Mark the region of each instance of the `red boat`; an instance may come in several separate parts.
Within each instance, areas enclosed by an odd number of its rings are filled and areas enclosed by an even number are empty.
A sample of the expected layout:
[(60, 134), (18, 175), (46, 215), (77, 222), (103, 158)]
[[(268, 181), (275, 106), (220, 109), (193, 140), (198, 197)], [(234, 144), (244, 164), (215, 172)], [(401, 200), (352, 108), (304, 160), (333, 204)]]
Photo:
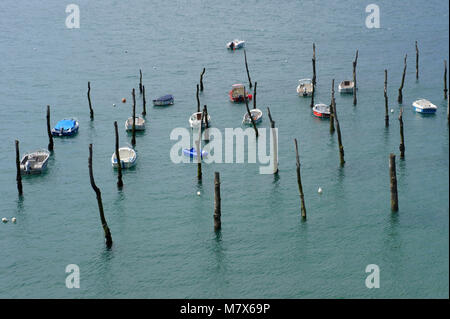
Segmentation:
[(245, 90), (245, 86), (242, 84), (234, 84), (233, 86), (232, 84), (232, 89), (233, 90), (229, 91), (229, 95), (230, 101), (235, 102), (245, 102), (244, 98), (244, 94), (247, 100), (251, 100), (252, 99), (252, 95), (247, 93)]
[(316, 104), (313, 108), (313, 113), (316, 117), (325, 118), (329, 118), (330, 116), (330, 106), (323, 104)]

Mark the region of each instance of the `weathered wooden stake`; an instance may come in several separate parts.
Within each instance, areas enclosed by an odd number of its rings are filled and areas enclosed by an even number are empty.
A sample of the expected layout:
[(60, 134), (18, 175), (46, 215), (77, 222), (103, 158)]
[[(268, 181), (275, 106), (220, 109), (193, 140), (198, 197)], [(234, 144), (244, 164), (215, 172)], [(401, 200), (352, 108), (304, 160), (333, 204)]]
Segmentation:
[(17, 172), (16, 178), (18, 191), (19, 196), (21, 196), (23, 195), (23, 191), (21, 175), (20, 164), (19, 142), (20, 141), (16, 140), (15, 139), (16, 162), (16, 166)]
[(118, 173), (118, 180), (117, 184), (118, 188), (122, 188), (123, 187), (122, 174), (122, 165), (120, 157), (119, 148), (119, 139), (118, 130), (117, 121), (114, 122), (115, 134), (115, 152), (117, 161)]
[(203, 68), (203, 69), (200, 76), (200, 91), (203, 91), (204, 89), (203, 80), (203, 76), (205, 72), (205, 68)]
[(335, 92), (334, 87), (335, 79), (332, 79), (331, 97), (330, 110), (330, 134), (333, 134), (335, 130), (334, 124), (333, 105), (335, 102), (335, 98), (334, 96)]
[(336, 103), (333, 103), (333, 114), (336, 126), (336, 130), (337, 132), (339, 149), (340, 159), (340, 165), (343, 166), (345, 162), (344, 157), (344, 150), (342, 142), (341, 132), (338, 118), (336, 110)]
[(313, 108), (314, 106), (314, 99), (316, 83), (316, 58), (315, 47), (315, 43), (313, 43), (313, 53), (312, 64), (313, 70), (312, 87), (312, 91), (310, 107)]
[(403, 159), (404, 159), (404, 155), (405, 149), (404, 141), (403, 124), (402, 113), (403, 115), (403, 107), (400, 108), (399, 118), (398, 118), (400, 126), (400, 135), (401, 141), (399, 146), (400, 154), (400, 158)]
[(353, 91), (353, 105), (356, 105), (357, 103), (357, 93), (356, 95), (357, 89), (356, 74), (356, 70), (358, 55), (358, 51), (357, 49), (355, 59), (353, 62), (353, 84), (354, 82)]
[(90, 112), (90, 117), (92, 121), (94, 118), (94, 113), (91, 102), (90, 93), (91, 88), (90, 87), (90, 83), (88, 80), (88, 90), (87, 95), (89, 104)]
[(259, 133), (258, 135), (258, 130), (256, 126), (256, 122), (255, 124), (253, 117), (252, 118), (251, 114), (248, 104), (248, 99), (245, 98), (246, 96), (246, 92), (244, 87), (244, 100), (245, 100), (247, 112), (249, 117), (250, 117), (253, 128), (254, 128), (256, 137), (258, 137)]
[[(277, 159), (278, 153), (278, 148), (277, 144), (278, 140), (277, 135), (277, 131), (275, 128), (275, 122), (272, 118), (271, 114), (270, 109), (271, 108), (267, 107), (268, 114), (270, 122), (272, 135), (273, 139), (273, 150), (272, 148), (273, 156), (273, 161), (274, 165), (273, 170), (273, 174), (277, 174), (278, 172), (278, 157)], [(256, 87), (256, 82), (255, 85)]]
[(199, 86), (197, 83), (196, 88), (197, 90), (196, 91), (197, 107), (197, 112), (200, 112), (200, 106), (199, 91)]
[(99, 212), (103, 230), (104, 230), (105, 240), (105, 241), (107, 248), (111, 247), (113, 242), (112, 241), (111, 233), (106, 221), (104, 214), (103, 206), (102, 202), (101, 193), (100, 189), (96, 186), (93, 175), (92, 158), (92, 144), (90, 144), (89, 147), (89, 154), (88, 165), (89, 169), (90, 181), (92, 187), (96, 194), (98, 204)]
[(385, 77), (384, 80), (384, 90), (385, 108), (385, 126), (388, 127), (389, 125), (389, 114), (388, 103), (387, 86), (387, 69), (385, 69), (384, 72)]
[(404, 60), (404, 67), (402, 77), (401, 85), (398, 91), (399, 91), (398, 98), (398, 103), (401, 104), (403, 99), (402, 91), (404, 84), (406, 72), (407, 64), (407, 55), (406, 53)]
[[(249, 72), (247, 60), (246, 54), (246, 50), (244, 48), (244, 53), (245, 65), (248, 78), (249, 83), (249, 87), (250, 89), (252, 88), (252, 84)], [(245, 99), (245, 94), (244, 97)]]
[(415, 41), (416, 57), (416, 78), (418, 81), (419, 77), (419, 52), (418, 45), (417, 41)]
[(145, 90), (145, 86), (142, 86), (143, 102), (143, 110), (142, 114), (145, 118), (146, 114), (146, 103)]
[(447, 86), (447, 62), (448, 61), (444, 60), (444, 99), (447, 99), (447, 91), (448, 93)]
[(256, 93), (257, 83), (255, 80), (255, 83), (253, 95), (253, 109), (256, 109)]
[(203, 111), (204, 115), (205, 126), (204, 139), (205, 141), (209, 141), (209, 127), (208, 116), (207, 105), (204, 105)]
[(395, 154), (391, 153), (389, 158), (389, 162), (390, 182), (391, 202), (391, 210), (394, 211), (398, 211), (398, 197), (397, 186), (396, 169), (395, 158)]
[(306, 219), (306, 211), (304, 199), (304, 195), (302, 186), (300, 170), (300, 164), (298, 148), (297, 140), (295, 137), (294, 142), (295, 142), (296, 158), (296, 166), (297, 178), (299, 190), (300, 197), (301, 203), (301, 215), (303, 219)]
[(202, 169), (201, 164), (202, 158), (201, 145), (202, 125), (202, 124), (204, 120), (204, 112), (202, 112), (201, 121), (200, 120), (199, 131), (199, 135), (198, 140), (195, 141), (197, 153), (197, 173), (198, 181), (201, 182), (202, 178)]
[(133, 87), (132, 92), (133, 101), (132, 110), (132, 115), (133, 119), (132, 126), (132, 138), (131, 143), (133, 147), (136, 145), (136, 141), (135, 134), (136, 133), (135, 126), (135, 115), (136, 117), (135, 110), (136, 103), (135, 96), (135, 90)]
[(220, 176), (219, 172), (215, 172), (214, 175), (214, 227), (215, 231), (217, 231), (221, 229), (221, 206), (220, 185)]
[(47, 131), (49, 140), (48, 149), (51, 153), (53, 150), (54, 146), (53, 141), (53, 137), (51, 133), (50, 122), (50, 105), (47, 105), (47, 113), (46, 117), (47, 125)]
[(140, 74), (140, 79), (139, 86), (140, 94), (144, 93), (143, 92), (142, 77), (142, 73), (141, 69), (139, 70)]

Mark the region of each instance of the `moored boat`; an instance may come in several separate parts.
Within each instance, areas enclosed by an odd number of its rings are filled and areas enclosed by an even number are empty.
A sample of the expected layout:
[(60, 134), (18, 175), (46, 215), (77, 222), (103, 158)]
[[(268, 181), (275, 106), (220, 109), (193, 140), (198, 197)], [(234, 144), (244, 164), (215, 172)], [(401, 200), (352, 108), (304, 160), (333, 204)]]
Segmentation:
[(297, 92), (299, 96), (305, 96), (303, 97), (310, 96), (311, 96), (313, 91), (313, 87), (312, 80), (310, 79), (301, 79), (299, 80), (299, 84), (297, 87)]
[(437, 106), (433, 104), (429, 101), (425, 99), (418, 99), (412, 103), (413, 106), (415, 111), (419, 113), (428, 114), (433, 114), (436, 112), (437, 108)]
[(338, 89), (340, 93), (346, 93), (353, 94), (354, 82), (351, 80), (344, 80), (339, 84)]
[[(131, 148), (127, 147), (121, 147), (123, 148), (119, 148), (119, 155), (121, 164), (121, 168), (128, 168), (132, 167), (136, 164), (137, 158), (137, 154), (135, 150)], [(118, 167), (118, 163), (116, 155), (116, 152), (114, 152), (111, 158), (111, 162), (113, 167), (116, 168)]]
[(51, 130), (51, 134), (54, 136), (70, 136), (75, 135), (78, 131), (79, 127), (79, 123), (76, 119), (70, 118), (72, 119), (64, 119), (58, 122), (55, 127)]
[(330, 116), (330, 106), (329, 106), (325, 104), (315, 104), (313, 108), (313, 113), (316, 117), (323, 118), (329, 118)]
[(232, 50), (239, 49), (245, 47), (245, 41), (236, 39), (232, 41), (227, 43), (226, 46), (227, 48)]
[[(201, 120), (202, 116), (202, 112), (196, 112), (192, 114), (189, 119), (189, 123), (191, 128), (198, 128), (200, 125)], [(211, 119), (210, 115), (208, 114), (206, 119), (204, 118), (203, 117), (203, 122), (201, 123), (201, 127), (204, 128), (206, 124), (206, 120), (208, 121), (208, 125), (210, 123)]]
[[(250, 100), (252, 99), (252, 94), (247, 94), (249, 93), (245, 90), (245, 86), (242, 84), (234, 84), (233, 86), (232, 84), (232, 89), (229, 91), (229, 95), (230, 101), (235, 102), (245, 102), (245, 99)], [(244, 100), (244, 96), (245, 94), (245, 98)]]
[[(144, 119), (140, 117), (135, 117), (135, 129), (136, 131), (140, 131), (145, 130), (145, 119)], [(133, 121), (133, 117), (131, 117), (127, 119), (125, 123), (125, 129), (128, 131), (132, 130)]]
[[(193, 158), (197, 158), (197, 150), (193, 147), (189, 149), (183, 149), (183, 154), (189, 157)], [(208, 155), (207, 151), (201, 150), (201, 159), (202, 159)]]
[(22, 158), (20, 162), (20, 169), (22, 173), (27, 174), (37, 174), (43, 172), (47, 167), (48, 162), (50, 154), (50, 152), (46, 150), (40, 150), (25, 154)]
[(163, 106), (170, 105), (174, 104), (174, 99), (173, 95), (169, 94), (166, 94), (168, 95), (165, 95), (153, 100), (153, 101), (154, 106)]
[[(262, 120), (262, 115), (263, 115), (261, 110), (256, 108), (257, 109), (251, 109), (250, 112), (252, 118), (255, 123), (255, 124), (259, 124)], [(252, 121), (248, 113), (249, 112), (246, 112), (243, 117), (243, 124), (250, 125), (252, 124)]]

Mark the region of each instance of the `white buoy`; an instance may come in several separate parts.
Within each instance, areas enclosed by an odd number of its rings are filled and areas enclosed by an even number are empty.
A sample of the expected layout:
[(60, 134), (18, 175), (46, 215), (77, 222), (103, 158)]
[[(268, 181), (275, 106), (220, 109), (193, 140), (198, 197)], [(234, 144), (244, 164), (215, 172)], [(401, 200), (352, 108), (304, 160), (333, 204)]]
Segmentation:
[(394, 109), (391, 109), (391, 113), (395, 112), (394, 111)]
[(117, 104), (113, 104), (113, 107), (117, 106), (115, 105)]
[(320, 186), (318, 189), (318, 193), (321, 194), (323, 190), (322, 189)]
[(16, 218), (14, 217), (12, 217), (11, 221), (13, 222), (11, 223), (16, 223)]
[(199, 191), (197, 191), (197, 195), (200, 196), (201, 194), (201, 192)]
[(6, 218), (2, 218), (2, 222), (5, 223), (9, 222), (8, 221), (8, 219)]

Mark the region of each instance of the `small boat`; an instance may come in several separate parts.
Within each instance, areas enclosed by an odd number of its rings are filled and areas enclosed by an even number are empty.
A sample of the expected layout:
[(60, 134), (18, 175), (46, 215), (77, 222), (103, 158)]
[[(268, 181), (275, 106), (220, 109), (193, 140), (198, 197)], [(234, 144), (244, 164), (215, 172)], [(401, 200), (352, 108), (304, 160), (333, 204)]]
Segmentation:
[[(121, 164), (121, 168), (129, 168), (133, 167), (136, 163), (137, 158), (137, 154), (135, 150), (131, 148), (127, 147), (121, 147), (123, 148), (119, 148), (119, 153)], [(117, 169), (118, 165), (117, 160), (116, 153), (114, 152), (111, 158), (112, 166)]]
[(433, 114), (436, 112), (437, 108), (437, 106), (433, 104), (429, 101), (425, 99), (421, 99), (414, 101), (412, 104), (414, 108), (415, 111), (419, 113), (429, 114)]
[[(187, 149), (183, 149), (183, 154), (189, 157), (193, 158), (197, 158), (197, 153), (196, 149), (192, 147), (193, 148)], [(201, 150), (201, 159), (202, 159), (208, 155), (207, 151)]]
[(245, 86), (242, 84), (234, 84), (233, 86), (232, 84), (232, 89), (233, 90), (229, 91), (229, 95), (230, 101), (235, 102), (245, 102), (244, 97), (244, 90), (245, 92), (245, 97), (247, 100), (251, 100), (252, 98), (252, 94), (248, 94), (247, 90), (246, 92), (245, 90)]
[(79, 124), (77, 120), (75, 119), (63, 119), (57, 123), (55, 127), (51, 130), (51, 134), (54, 136), (71, 136), (77, 133), (79, 128)]
[(226, 46), (229, 49), (233, 50), (243, 48), (245, 47), (245, 41), (236, 39), (232, 41), (227, 43)]
[(174, 104), (174, 99), (173, 95), (169, 94), (167, 95), (165, 95), (153, 100), (154, 107), (155, 106), (163, 106), (170, 105)]
[[(262, 111), (259, 109), (251, 109), (250, 112), (255, 124), (259, 124), (262, 120)], [(248, 113), (245, 113), (243, 119), (243, 124), (251, 125), (252, 123)]]
[(310, 96), (311, 96), (313, 91), (313, 87), (312, 80), (310, 79), (301, 79), (299, 80), (299, 84), (297, 87), (297, 92), (299, 96), (305, 96), (303, 97)]
[(344, 80), (339, 84), (338, 89), (340, 93), (348, 93), (353, 94), (354, 82), (350, 80)]
[[(135, 117), (135, 129), (136, 131), (140, 131), (145, 130), (145, 119), (144, 119), (140, 117)], [(131, 117), (127, 119), (125, 123), (125, 129), (128, 131), (132, 130), (133, 121), (133, 117)]]
[(329, 118), (330, 116), (330, 106), (329, 106), (325, 104), (315, 104), (313, 108), (313, 114), (318, 117), (323, 118)]
[[(202, 117), (202, 112), (196, 112), (191, 115), (189, 119), (189, 123), (191, 128), (197, 128), (200, 126), (200, 122)], [(203, 117), (202, 128), (204, 128), (206, 124), (206, 119), (204, 118)], [(211, 119), (210, 115), (208, 113), (207, 118), (208, 124), (210, 123)]]
[(22, 173), (27, 174), (37, 174), (43, 172), (47, 167), (48, 161), (50, 156), (50, 152), (46, 150), (38, 150), (24, 155), (20, 162), (20, 169)]

